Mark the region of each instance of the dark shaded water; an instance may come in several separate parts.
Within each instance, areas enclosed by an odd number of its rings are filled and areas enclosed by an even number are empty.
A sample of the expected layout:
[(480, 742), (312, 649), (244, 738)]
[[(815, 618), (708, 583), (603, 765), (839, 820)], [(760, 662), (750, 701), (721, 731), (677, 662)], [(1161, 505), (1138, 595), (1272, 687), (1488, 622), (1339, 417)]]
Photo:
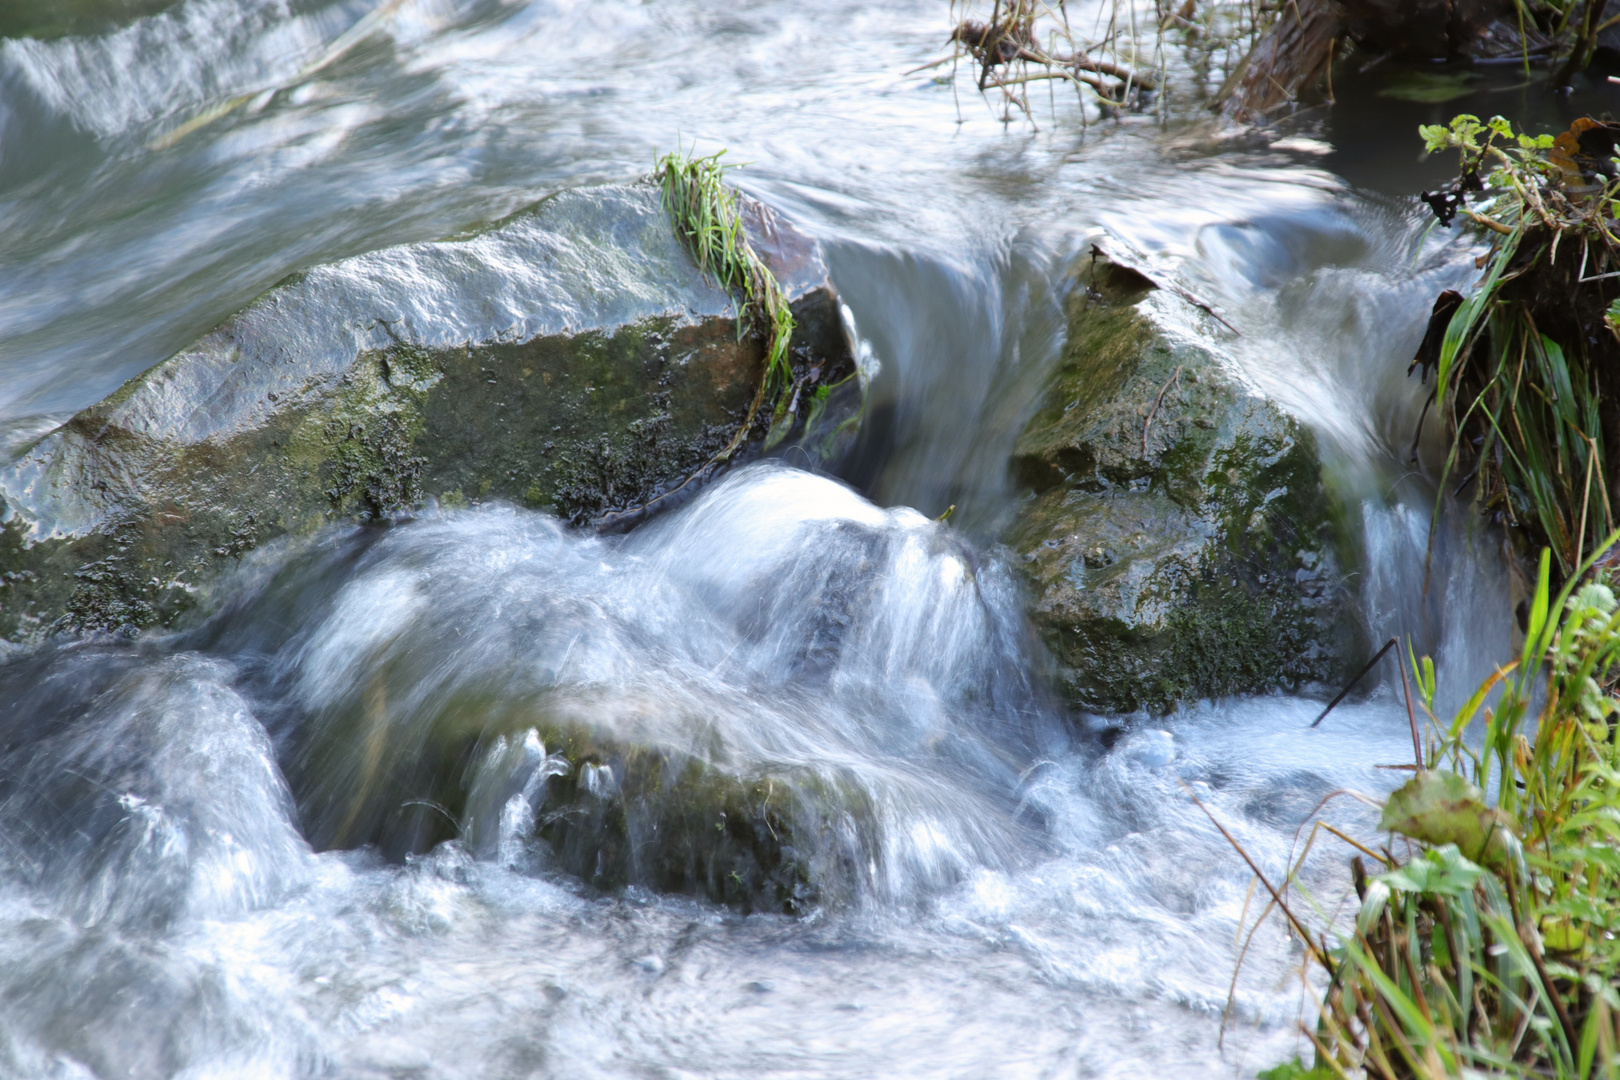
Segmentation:
[[(1316, 800), (1338, 787), (1383, 790), (1408, 746), (1404, 716), (1380, 695), (1307, 730), (1319, 702), (1277, 697), (1200, 704), (1163, 720), (1139, 719), (1106, 751), (1052, 705), (993, 539), (1015, 498), (1007, 453), (1061, 344), (1068, 269), (1100, 238), (1212, 302), (1241, 333), (1215, 342), (1237, 371), (1319, 431), (1363, 551), (1360, 588), (1374, 632), (1414, 632), (1459, 688), (1504, 648), (1506, 598), (1488, 538), (1458, 526), (1437, 539), (1440, 572), (1422, 601), (1429, 496), (1401, 465), (1422, 399), (1403, 374), (1436, 290), (1468, 279), (1472, 253), (1431, 234), (1403, 190), (1430, 176), (1358, 127), (1386, 101), (1352, 89), (1332, 121), (1302, 116), (1271, 136), (1220, 142), (1198, 123), (1165, 132), (1142, 117), (1080, 131), (1074, 105), (1054, 100), (1035, 131), (912, 69), (941, 54), (942, 6), (412, 0), (401, 3), (191, 0), (88, 36), (0, 41), (0, 446), (16, 447), (160, 359), (299, 266), (486, 222), (568, 184), (633, 177), (679, 142), (751, 163), (736, 178), (820, 237), (880, 375), (847, 486), (770, 466), (745, 471), (657, 528), (613, 543), (566, 534), (544, 516), (502, 508), (427, 515), (379, 535), (340, 531), (261, 557), (218, 597), (222, 616), (187, 636), (65, 649), (0, 668), (0, 1070), (18, 1076), (1247, 1076), (1297, 1049), (1294, 1021), (1310, 1006), (1295, 944), (1269, 926), (1247, 955), (1225, 1044), (1216, 1042), (1251, 879), (1185, 795), (1196, 790), (1274, 872)], [(581, 712), (664, 746), (696, 745), (856, 786), (875, 809), (865, 825), (828, 842), (827, 902), (799, 920), (638, 893), (592, 896), (525, 838), (549, 757), (520, 720), (525, 709)], [(409, 773), (454, 695), (481, 695), (512, 717), (459, 839), (398, 866), (371, 850), (313, 852), (306, 838), (340, 845), (356, 770)], [(328, 724), (384, 673), (399, 725), (379, 754)], [(1345, 891), (1330, 858), (1313, 884), (1330, 910)]]

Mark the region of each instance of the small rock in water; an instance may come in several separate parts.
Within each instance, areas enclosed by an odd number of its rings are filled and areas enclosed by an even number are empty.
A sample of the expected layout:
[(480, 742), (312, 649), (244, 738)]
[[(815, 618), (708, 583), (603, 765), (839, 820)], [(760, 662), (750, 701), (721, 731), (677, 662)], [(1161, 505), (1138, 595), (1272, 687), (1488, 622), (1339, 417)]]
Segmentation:
[(1176, 754), (1173, 737), (1168, 731), (1154, 729), (1142, 732), (1130, 741), (1127, 753), (1132, 761), (1148, 768), (1159, 768), (1169, 765), (1175, 760)]

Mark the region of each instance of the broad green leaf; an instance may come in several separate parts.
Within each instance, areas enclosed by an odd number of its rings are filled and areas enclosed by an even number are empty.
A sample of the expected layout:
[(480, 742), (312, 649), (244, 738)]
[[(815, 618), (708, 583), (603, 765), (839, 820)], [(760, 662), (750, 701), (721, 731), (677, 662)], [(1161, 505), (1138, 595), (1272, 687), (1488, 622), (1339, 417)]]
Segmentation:
[(1481, 790), (1458, 774), (1446, 770), (1422, 771), (1391, 795), (1383, 811), (1380, 828), (1402, 834), (1437, 848), (1450, 845), (1473, 861), (1495, 868), (1507, 868), (1515, 862), (1519, 844), (1510, 829), (1511, 818), (1485, 804)]
[(1406, 864), (1379, 876), (1379, 880), (1396, 890), (1453, 897), (1469, 892), (1485, 871), (1479, 866), (1461, 855), (1455, 843), (1428, 850)]
[(1434, 153), (1447, 149), (1451, 144), (1450, 133), (1449, 129), (1442, 125), (1420, 125), (1419, 134), (1424, 139), (1427, 152)]

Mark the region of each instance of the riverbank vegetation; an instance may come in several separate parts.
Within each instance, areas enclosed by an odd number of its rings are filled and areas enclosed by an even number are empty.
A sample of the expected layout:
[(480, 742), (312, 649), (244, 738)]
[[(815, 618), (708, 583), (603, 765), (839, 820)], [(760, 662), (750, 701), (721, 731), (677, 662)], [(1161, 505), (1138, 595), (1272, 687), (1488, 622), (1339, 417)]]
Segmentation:
[(1315, 1063), (1272, 1069), (1267, 1078), (1368, 1076), (1396, 1080), (1468, 1076), (1620, 1078), (1620, 611), (1612, 577), (1617, 532), (1610, 494), (1617, 482), (1606, 455), (1620, 428), (1620, 211), (1620, 126), (1585, 118), (1557, 137), (1517, 133), (1505, 119), (1464, 116), (1421, 132), (1430, 152), (1459, 152), (1462, 175), (1449, 190), (1423, 194), (1441, 227), (1466, 222), (1492, 241), (1478, 262), (1483, 278), (1472, 295), (1442, 294), (1413, 367), (1431, 382), (1450, 448), (1441, 470), (1440, 500), (1471, 490), (1477, 506), (1505, 529), (1520, 557), (1540, 549), (1536, 583), (1522, 612), (1523, 647), (1517, 661), (1493, 674), (1453, 718), (1436, 716), (1434, 666), (1409, 655), (1402, 677), (1412, 721), (1415, 776), (1384, 803), (1380, 825), (1391, 841), (1377, 850), (1340, 835), (1359, 849), (1351, 863), (1359, 909), (1353, 926), (1338, 927), (1305, 893), (1289, 907), (1286, 881), (1277, 899), (1328, 981), (1316, 1021), (1306, 1032), (1315, 1048)]
[[(1380, 824), (1392, 840), (1378, 850), (1350, 840), (1359, 851), (1351, 863), (1360, 912), (1338, 938), (1306, 925), (1327, 916), (1308, 894), (1273, 890), (1315, 963), (1329, 976), (1315, 1025), (1301, 1025), (1316, 1050), (1312, 1067), (1290, 1064), (1261, 1074), (1267, 1080), (1364, 1076), (1395, 1080), (1468, 1076), (1610, 1078), (1620, 1076), (1620, 752), (1616, 739), (1620, 669), (1620, 606), (1608, 581), (1589, 577), (1591, 558), (1552, 596), (1550, 552), (1543, 560), (1521, 658), (1490, 677), (1455, 716), (1443, 722), (1434, 712), (1434, 668), (1427, 659), (1410, 665), (1417, 688), (1412, 727), (1419, 769), (1384, 805)], [(1465, 737), (1482, 724), (1483, 742)]]
[(1200, 101), (1229, 77), (1275, 18), (1275, 5), (1268, 0), (1155, 0), (1151, 6), (1126, 0), (1111, 0), (1084, 15), (1061, 0), (995, 0), (990, 5), (952, 0), (950, 43), (953, 74), (965, 64), (979, 91), (999, 103), (1006, 121), (1017, 115), (1034, 120), (1042, 95), (1031, 96), (1032, 87), (1062, 88), (1079, 95), (1081, 120), (1085, 122), (1087, 105), (1106, 116), (1128, 111), (1168, 111), (1167, 87), (1172, 67), (1188, 76), (1185, 92)]
[(1611, 493), (1616, 480), (1607, 452), (1620, 436), (1620, 328), (1620, 163), (1614, 160), (1620, 125), (1582, 119), (1558, 137), (1517, 134), (1500, 116), (1485, 123), (1468, 114), (1422, 130), (1430, 152), (1458, 151), (1462, 174), (1451, 190), (1425, 195), (1442, 226), (1459, 219), (1474, 225), (1493, 242), (1480, 261), (1487, 273), (1470, 297), (1448, 291), (1437, 300), (1423, 347), (1413, 363), (1432, 384), (1450, 447), (1441, 475), (1442, 495), (1471, 489), (1480, 508), (1507, 529), (1522, 557), (1542, 547), (1551, 548), (1560, 579), (1568, 576), (1616, 525)]
[[(1620, 16), (1610, 16), (1605, 0), (1294, 0), (1114, 0), (1090, 6), (1047, 0), (951, 0), (951, 56), (928, 67), (952, 63), (952, 78), (964, 65), (979, 91), (999, 106), (1005, 121), (1020, 116), (1034, 122), (1044, 96), (1055, 103), (1055, 86), (1079, 94), (1081, 123), (1092, 113), (1152, 112), (1167, 119), (1174, 96), (1178, 108), (1212, 108), (1242, 122), (1263, 122), (1302, 105), (1331, 100), (1334, 65), (1353, 56), (1358, 66), (1370, 67), (1392, 57), (1522, 65), (1528, 81), (1535, 67), (1548, 87), (1564, 88), (1592, 63), (1605, 31), (1620, 31)], [(1047, 95), (1030, 93), (1045, 84)]]

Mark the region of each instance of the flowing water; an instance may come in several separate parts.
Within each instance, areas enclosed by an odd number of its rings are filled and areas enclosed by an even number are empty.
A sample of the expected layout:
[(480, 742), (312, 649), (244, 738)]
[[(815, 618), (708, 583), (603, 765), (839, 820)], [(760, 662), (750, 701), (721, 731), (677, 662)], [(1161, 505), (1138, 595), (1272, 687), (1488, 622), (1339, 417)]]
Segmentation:
[[(492, 220), (564, 186), (638, 176), (658, 151), (691, 144), (751, 163), (736, 179), (819, 236), (878, 373), (858, 450), (837, 479), (765, 463), (740, 471), (670, 518), (616, 541), (571, 534), (543, 515), (504, 507), (424, 514), (388, 528), (347, 528), (259, 554), (223, 592), (214, 619), (183, 634), (56, 648), (0, 666), (0, 1075), (24, 1077), (918, 1077), (1248, 1075), (1301, 1049), (1295, 1021), (1311, 1013), (1298, 944), (1268, 922), (1233, 979), (1252, 876), (1187, 796), (1197, 792), (1269, 873), (1279, 874), (1316, 803), (1335, 789), (1388, 790), (1411, 749), (1403, 710), (1383, 691), (1309, 729), (1320, 701), (1280, 696), (1198, 703), (1164, 719), (1069, 717), (1054, 703), (995, 537), (1015, 503), (1007, 454), (1063, 341), (1062, 299), (1071, 270), (1098, 241), (1214, 305), (1239, 332), (1214, 342), (1241, 374), (1319, 432), (1361, 552), (1358, 589), (1374, 634), (1409, 633), (1440, 659), (1452, 698), (1507, 648), (1507, 589), (1491, 535), (1458, 515), (1436, 538), (1433, 580), (1423, 583), (1432, 492), (1406, 463), (1423, 393), (1404, 373), (1436, 292), (1471, 275), (1472, 251), (1427, 233), (1412, 200), (1349, 184), (1322, 165), (1359, 167), (1321, 116), (1268, 138), (1218, 139), (1201, 124), (1101, 123), (1057, 97), (1017, 124), (916, 67), (941, 55), (945, 4), (554, 0), (186, 0), (182, 4), (78, 4), (50, 16), (83, 35), (0, 40), (0, 453), (118, 387), (298, 267)], [(632, 889), (599, 895), (559, 870), (527, 836), (556, 759), (515, 719), (481, 761), (458, 837), (421, 854), (345, 846), (359, 771), (408, 780), (434, 744), (445, 702), (465, 697), (500, 715), (584, 715), (641, 740), (697, 747), (861, 795), (862, 820), (828, 824), (812, 857), (820, 896), (801, 917), (751, 913)], [(383, 745), (340, 719), (384, 694), (396, 719)], [(1318, 861), (1310, 882), (1330, 908), (1346, 891), (1338, 851)], [(1365, 830), (1371, 820), (1341, 799), (1334, 819)]]

